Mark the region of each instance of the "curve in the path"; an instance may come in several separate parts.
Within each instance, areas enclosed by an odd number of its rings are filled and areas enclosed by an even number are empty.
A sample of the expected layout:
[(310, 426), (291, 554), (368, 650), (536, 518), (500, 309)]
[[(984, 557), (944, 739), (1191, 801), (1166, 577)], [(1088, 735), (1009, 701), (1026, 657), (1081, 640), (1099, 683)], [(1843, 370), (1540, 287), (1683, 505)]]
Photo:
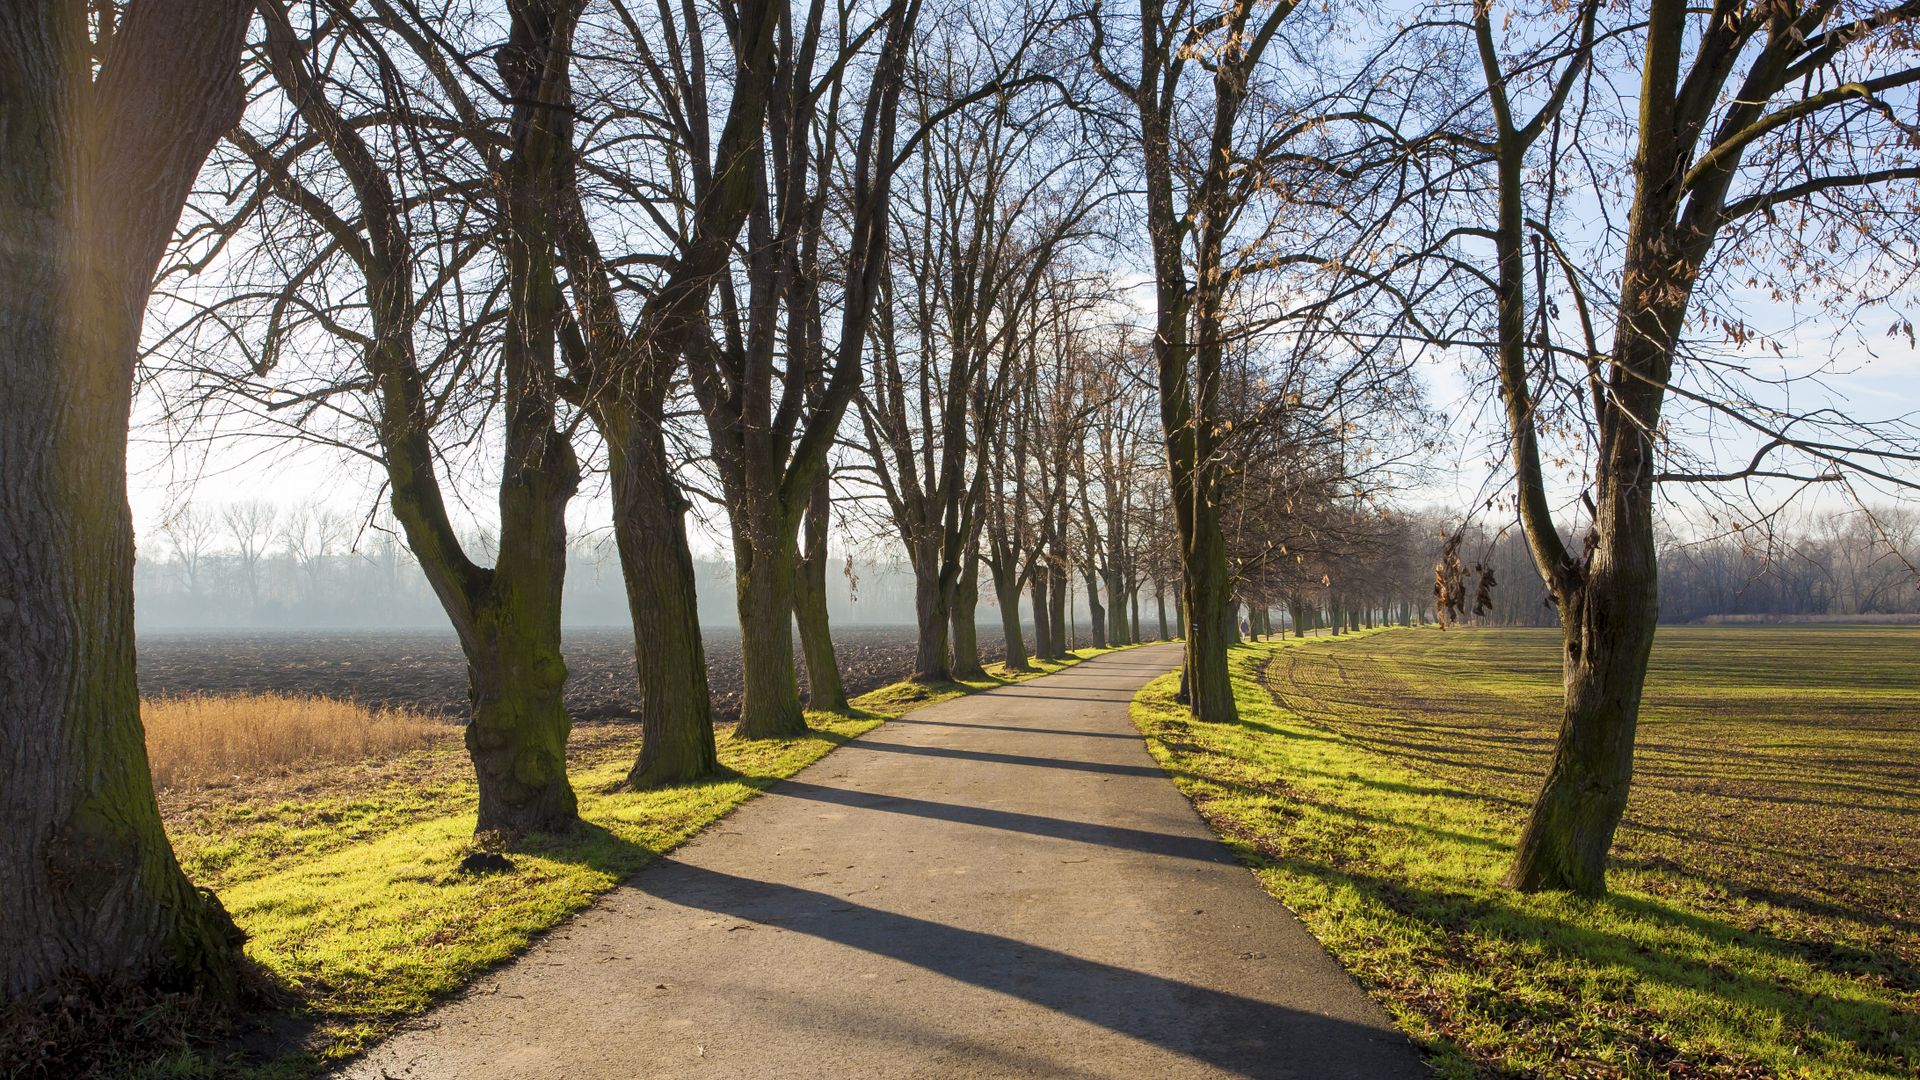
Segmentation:
[(1283, 1077), (1385, 1080), (1426, 1075), (1416, 1052), (1302, 926), (1233, 860), (1147, 754), (1127, 716), (1133, 692), (1180, 661), (1177, 644), (1113, 652), (1044, 678), (923, 709), (844, 746), (665, 857), (504, 968), (386, 1042), (348, 1070), (349, 1077), (677, 1077)]

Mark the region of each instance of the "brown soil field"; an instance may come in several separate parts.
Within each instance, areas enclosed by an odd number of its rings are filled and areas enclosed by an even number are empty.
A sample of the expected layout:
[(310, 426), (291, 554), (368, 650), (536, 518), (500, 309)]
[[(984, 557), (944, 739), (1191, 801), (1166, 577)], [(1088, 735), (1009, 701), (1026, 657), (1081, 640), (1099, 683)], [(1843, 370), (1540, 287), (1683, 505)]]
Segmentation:
[[(352, 700), (371, 706), (399, 706), (435, 712), (462, 721), (468, 709), (465, 663), (451, 632), (293, 631), (143, 632), (139, 641), (139, 682), (143, 698), (188, 694), (260, 693), (313, 694)], [(563, 646), (570, 672), (565, 700), (575, 721), (629, 719), (637, 713), (632, 636), (623, 629), (569, 629)], [(834, 639), (847, 692), (855, 695), (904, 678), (912, 669), (915, 647), (911, 626), (856, 626), (834, 629)], [(705, 642), (716, 723), (736, 719), (742, 682), (739, 637), (730, 629), (708, 628)], [(980, 643), (984, 660), (997, 660), (1003, 637), (995, 630), (981, 628)], [(806, 667), (795, 656), (804, 693)]]

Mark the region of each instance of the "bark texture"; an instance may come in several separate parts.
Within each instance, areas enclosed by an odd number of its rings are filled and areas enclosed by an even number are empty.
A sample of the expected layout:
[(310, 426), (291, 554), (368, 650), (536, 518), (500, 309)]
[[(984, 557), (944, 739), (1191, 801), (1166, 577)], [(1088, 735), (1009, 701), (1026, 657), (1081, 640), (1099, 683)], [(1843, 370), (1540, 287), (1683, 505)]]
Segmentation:
[(178, 867), (160, 821), (145, 752), (135, 677), (132, 522), (126, 499), (126, 453), (134, 362), (152, 277), (204, 155), (240, 115), (238, 61), (251, 5), (241, 0), (163, 3), (138, 0), (127, 7), (97, 74), (90, 70), (85, 6), (48, 0), (18, 0), (0, 9), (0, 311), (0, 771), (0, 998), (28, 994), (63, 976), (122, 977), (230, 996), (235, 988), (241, 936), (213, 895), (191, 885)]
[(808, 707), (816, 710), (845, 711), (849, 706), (832, 641), (828, 605), (828, 531), (830, 516), (830, 489), (828, 473), (823, 472), (816, 478), (803, 525), (802, 549), (795, 581), (795, 614), (808, 676)]

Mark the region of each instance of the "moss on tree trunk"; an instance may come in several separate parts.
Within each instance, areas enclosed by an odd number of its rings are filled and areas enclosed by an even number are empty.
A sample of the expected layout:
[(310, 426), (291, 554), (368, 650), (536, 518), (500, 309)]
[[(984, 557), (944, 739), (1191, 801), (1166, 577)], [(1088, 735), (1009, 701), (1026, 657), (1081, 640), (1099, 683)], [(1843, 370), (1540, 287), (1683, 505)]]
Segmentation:
[(210, 147), (238, 116), (238, 63), (250, 6), (230, 0), (127, 5), (112, 48), (96, 69), (84, 20), (73, 5), (17, 0), (0, 19), (0, 290), (0, 703), (0, 999), (28, 995), (63, 977), (122, 978), (231, 998), (237, 986), (241, 936), (216, 899), (191, 885), (178, 865), (160, 820), (146, 754), (136, 686), (132, 523), (126, 495), (126, 455), (135, 360), (150, 283), (187, 193)]
[(736, 599), (741, 631), (744, 684), (738, 736), (746, 739), (799, 737), (807, 731), (798, 690), (792, 619), (796, 554), (793, 530), (785, 527), (770, 513), (735, 512)]
[(602, 430), (621, 436), (610, 459), (616, 537), (633, 628), (642, 738), (640, 752), (625, 781), (629, 788), (644, 789), (683, 783), (711, 775), (718, 767), (707, 670), (700, 630), (692, 560), (685, 527), (686, 500), (674, 480), (661, 429), (653, 424), (616, 424), (602, 420)]

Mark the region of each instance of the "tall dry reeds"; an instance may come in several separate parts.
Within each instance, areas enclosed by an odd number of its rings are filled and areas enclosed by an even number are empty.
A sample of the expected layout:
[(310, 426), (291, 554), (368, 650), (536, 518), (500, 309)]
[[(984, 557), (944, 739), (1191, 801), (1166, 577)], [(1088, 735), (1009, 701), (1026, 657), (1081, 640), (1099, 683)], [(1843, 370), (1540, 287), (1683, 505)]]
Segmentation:
[(253, 693), (225, 695), (190, 695), (142, 700), (142, 712), (149, 758), (156, 786), (163, 789), (221, 784), (313, 764), (350, 762), (390, 756), (427, 746), (455, 729), (428, 713), (402, 708), (369, 708), (352, 702), (315, 695)]

